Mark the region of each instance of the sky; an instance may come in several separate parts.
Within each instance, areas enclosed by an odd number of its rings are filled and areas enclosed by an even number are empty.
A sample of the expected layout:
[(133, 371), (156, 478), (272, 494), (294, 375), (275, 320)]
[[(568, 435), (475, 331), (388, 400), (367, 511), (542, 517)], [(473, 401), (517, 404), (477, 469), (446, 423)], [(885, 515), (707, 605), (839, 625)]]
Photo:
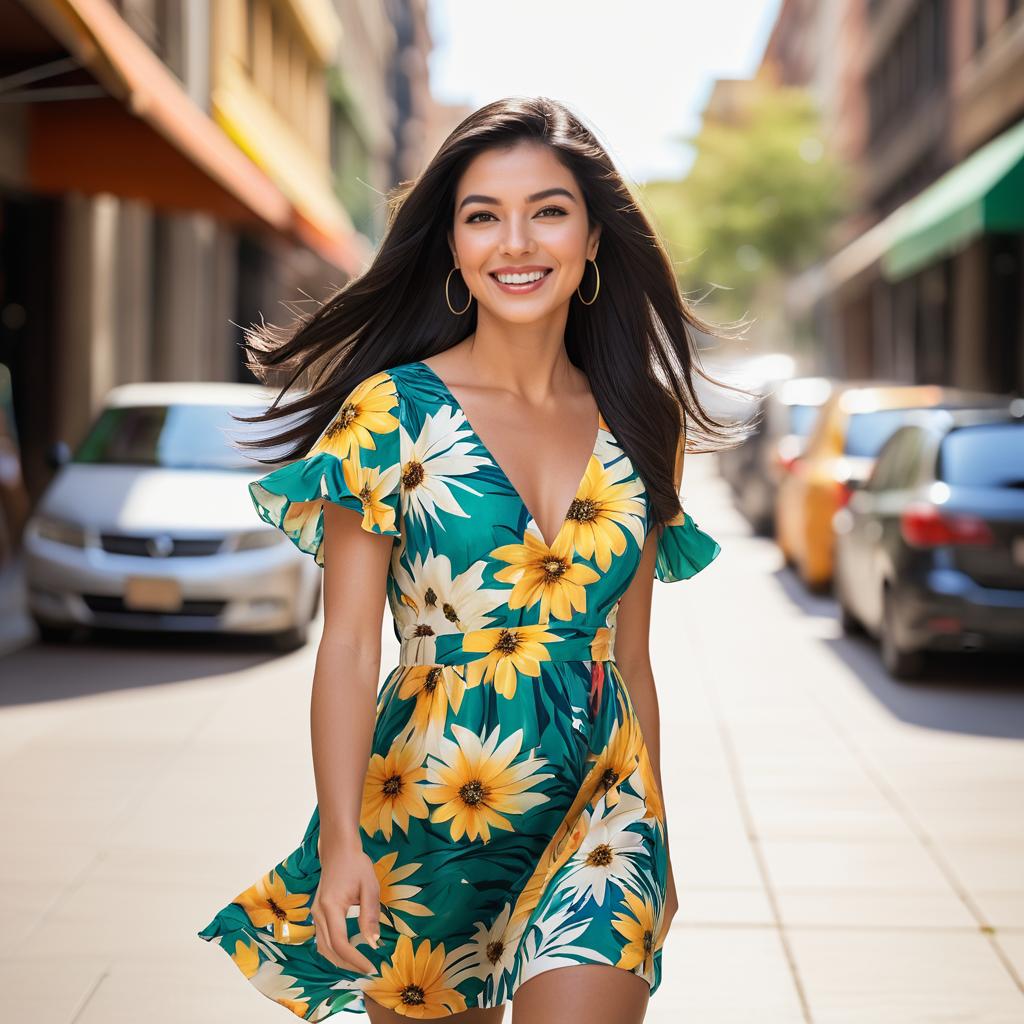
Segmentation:
[(510, 4), (489, 0), (427, 0), (434, 48), (430, 58), (431, 89), (437, 101), (477, 107), (506, 95), (545, 95), (565, 102), (590, 125), (624, 174), (635, 181), (683, 177), (692, 159), (692, 151), (681, 138), (695, 133), (714, 78), (749, 77), (758, 66), (781, 0), (634, 0), (629, 4), (607, 0), (519, 0)]

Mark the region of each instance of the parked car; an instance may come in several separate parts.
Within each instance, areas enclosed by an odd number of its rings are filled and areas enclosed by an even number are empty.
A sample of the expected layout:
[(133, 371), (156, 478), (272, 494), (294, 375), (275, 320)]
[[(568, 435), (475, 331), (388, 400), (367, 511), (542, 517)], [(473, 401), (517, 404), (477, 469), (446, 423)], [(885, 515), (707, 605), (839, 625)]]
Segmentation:
[(928, 385), (845, 384), (836, 388), (822, 408), (803, 453), (792, 461), (779, 486), (776, 507), (776, 539), (788, 564), (794, 565), (806, 585), (819, 590), (831, 583), (833, 564), (833, 517), (848, 501), (854, 489), (866, 479), (883, 444), (903, 422), (908, 412), (916, 408), (941, 407), (1007, 406), (1008, 398)]
[(836, 516), (836, 590), (846, 630), (865, 629), (880, 639), (884, 664), (893, 675), (906, 679), (922, 671), (926, 650), (1024, 648), (1024, 419), (1009, 412), (987, 411), (933, 412), (897, 430), (884, 447), (868, 481)]
[(794, 460), (802, 454), (820, 409), (831, 393), (834, 382), (824, 377), (804, 377), (783, 381), (763, 399), (755, 431), (742, 446), (747, 452), (746, 462), (734, 488), (737, 507), (758, 534), (771, 535), (774, 530), (775, 508), (779, 484)]
[(703, 387), (698, 377), (698, 390), (704, 406), (715, 419), (735, 425), (744, 438), (742, 443), (719, 451), (716, 460), (718, 471), (736, 496), (740, 494), (757, 458), (756, 441), (762, 426), (765, 398), (783, 383), (792, 378), (795, 363), (792, 357), (779, 352), (750, 358), (736, 364), (713, 367), (712, 374), (716, 379), (738, 390), (733, 391), (726, 387)]
[(230, 414), (253, 415), (270, 401), (272, 390), (239, 384), (157, 383), (116, 387), (76, 453), (59, 468), (27, 526), (24, 541), (29, 610), (44, 638), (63, 639), (80, 626), (131, 630), (270, 634), (282, 650), (302, 644), (319, 604), (322, 571), (280, 531), (259, 521), (246, 484), (268, 470), (230, 445), (245, 430)]

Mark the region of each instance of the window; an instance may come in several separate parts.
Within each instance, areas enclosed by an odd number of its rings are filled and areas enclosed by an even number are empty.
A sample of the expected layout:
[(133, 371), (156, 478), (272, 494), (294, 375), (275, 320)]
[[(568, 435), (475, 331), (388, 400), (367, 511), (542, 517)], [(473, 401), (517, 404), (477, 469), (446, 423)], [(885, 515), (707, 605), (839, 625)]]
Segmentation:
[(943, 440), (939, 453), (938, 478), (953, 486), (1015, 489), (1024, 489), (1024, 423), (1009, 422), (971, 426), (954, 429)]
[(882, 446), (907, 417), (908, 409), (891, 409), (872, 412), (854, 413), (850, 415), (843, 452), (847, 456), (873, 458), (877, 456)]
[(802, 437), (808, 437), (822, 406), (816, 405), (806, 405), (794, 404), (789, 407), (789, 433)]
[(74, 461), (80, 463), (149, 466), (180, 469), (251, 469), (253, 462), (231, 444), (253, 426), (234, 420), (231, 415), (256, 415), (260, 407), (236, 407), (232, 409), (215, 405), (182, 404), (124, 407), (112, 407), (103, 411), (76, 453)]
[(924, 431), (919, 427), (906, 427), (896, 431), (882, 448), (867, 487), (872, 492), (907, 489), (915, 483), (919, 475), (919, 459), (925, 444), (926, 437)]

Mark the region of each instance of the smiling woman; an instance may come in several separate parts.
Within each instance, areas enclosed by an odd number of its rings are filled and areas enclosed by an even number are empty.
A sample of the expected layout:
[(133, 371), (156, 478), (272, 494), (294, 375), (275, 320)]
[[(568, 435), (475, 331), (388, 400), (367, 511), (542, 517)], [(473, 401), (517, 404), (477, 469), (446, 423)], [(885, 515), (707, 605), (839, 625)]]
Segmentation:
[[(492, 104), (460, 124), (401, 202), (372, 267), (283, 340), (270, 331), (253, 337), (253, 362), (262, 369), (286, 367), (308, 390), (262, 419), (307, 411), (307, 419), (271, 439), (294, 445), (295, 460), (249, 484), (257, 513), (325, 568), (325, 621), (313, 685), (313, 753), (318, 799), (300, 844), (216, 911), (198, 935), (221, 946), (256, 989), (308, 1020), (364, 1010), (374, 1023), (457, 1016), (467, 1024), (498, 1023), (505, 1002), (532, 1024), (564, 1022), (567, 997), (575, 1018), (639, 1022), (662, 979), (663, 947), (677, 906), (660, 772), (658, 713), (647, 649), (652, 583), (686, 580), (705, 568), (720, 549), (679, 505), (683, 452), (728, 436), (694, 397), (695, 357), (687, 326), (705, 326), (684, 303), (663, 248), (596, 140), (572, 113), (551, 100), (513, 100)], [(385, 602), (393, 617), (400, 655), (378, 691), (380, 616)]]

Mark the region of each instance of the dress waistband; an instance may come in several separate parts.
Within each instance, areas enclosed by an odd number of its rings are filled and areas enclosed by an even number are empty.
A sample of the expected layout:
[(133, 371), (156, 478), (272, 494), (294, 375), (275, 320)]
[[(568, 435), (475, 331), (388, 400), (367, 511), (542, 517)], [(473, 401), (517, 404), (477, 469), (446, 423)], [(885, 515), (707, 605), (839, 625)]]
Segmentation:
[(614, 627), (573, 626), (562, 624), (531, 625), (490, 627), (461, 633), (442, 634), (432, 638), (434, 648), (433, 661), (425, 661), (421, 653), (428, 647), (422, 638), (403, 639), (401, 643), (400, 665), (461, 665), (485, 658), (531, 659), (535, 661), (614, 661)]

